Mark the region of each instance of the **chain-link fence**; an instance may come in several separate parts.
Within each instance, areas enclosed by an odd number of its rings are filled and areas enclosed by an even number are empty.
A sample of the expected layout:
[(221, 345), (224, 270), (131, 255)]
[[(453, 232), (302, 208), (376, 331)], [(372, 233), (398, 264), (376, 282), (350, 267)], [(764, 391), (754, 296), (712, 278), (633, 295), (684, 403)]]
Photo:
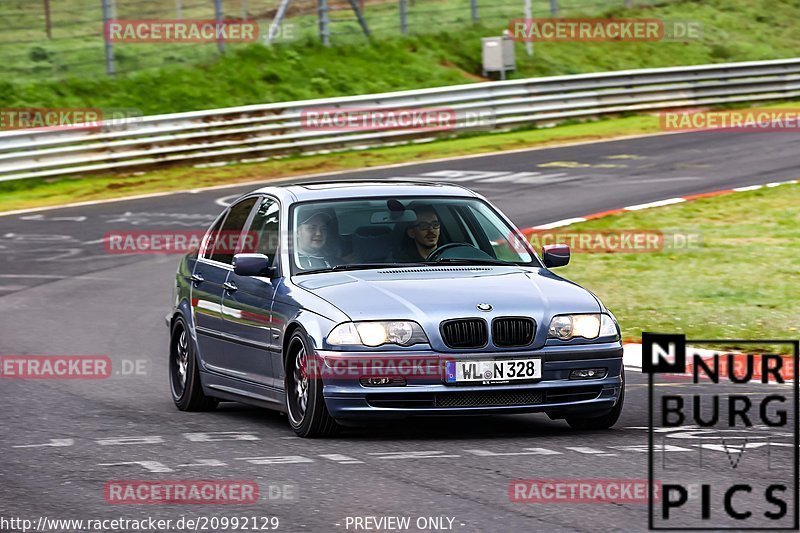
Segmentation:
[[(69, 77), (103, 76), (109, 73), (124, 74), (150, 69), (201, 63), (212, 59), (224, 50), (236, 49), (248, 44), (228, 42), (222, 48), (217, 42), (193, 43), (164, 41), (155, 43), (131, 42), (108, 43), (105, 23), (111, 20), (207, 21), (256, 21), (259, 27), (258, 41), (266, 45), (270, 28), (282, 4), (282, 0), (5, 0), (0, 5), (0, 70), (9, 81), (29, 81)], [(285, 15), (282, 24), (273, 28), (273, 44), (279, 46), (286, 43), (318, 40), (331, 45), (366, 43), (365, 26), (373, 40), (406, 35), (416, 35), (452, 31), (477, 25), (489, 33), (498, 34), (507, 27), (511, 19), (524, 17), (528, 8), (533, 17), (565, 17), (590, 16), (650, 5), (656, 0), (292, 0), (284, 2)]]

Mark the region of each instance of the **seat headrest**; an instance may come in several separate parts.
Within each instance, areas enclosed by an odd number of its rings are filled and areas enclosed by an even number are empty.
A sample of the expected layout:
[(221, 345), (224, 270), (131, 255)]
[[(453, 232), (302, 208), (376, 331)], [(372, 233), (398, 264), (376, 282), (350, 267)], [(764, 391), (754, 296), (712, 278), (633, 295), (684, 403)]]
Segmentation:
[(362, 226), (357, 228), (354, 233), (360, 237), (375, 237), (388, 235), (392, 231), (389, 226), (379, 225), (373, 225), (369, 226)]
[(379, 226), (363, 226), (356, 229), (353, 235), (353, 250), (359, 257), (361, 261), (384, 261), (389, 255), (392, 248), (392, 243), (390, 238), (391, 228), (387, 226)]

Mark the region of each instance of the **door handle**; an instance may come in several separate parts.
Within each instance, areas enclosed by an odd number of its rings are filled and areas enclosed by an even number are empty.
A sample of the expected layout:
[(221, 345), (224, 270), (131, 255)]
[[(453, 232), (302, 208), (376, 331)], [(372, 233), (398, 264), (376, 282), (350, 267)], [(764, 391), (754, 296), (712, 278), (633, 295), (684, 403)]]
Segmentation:
[(190, 277), (190, 280), (194, 283), (198, 284), (203, 282), (204, 278), (201, 274), (197, 273), (193, 273)]
[(228, 281), (224, 283), (223, 287), (224, 287), (226, 291), (233, 292), (237, 290), (238, 290), (238, 288), (235, 283)]

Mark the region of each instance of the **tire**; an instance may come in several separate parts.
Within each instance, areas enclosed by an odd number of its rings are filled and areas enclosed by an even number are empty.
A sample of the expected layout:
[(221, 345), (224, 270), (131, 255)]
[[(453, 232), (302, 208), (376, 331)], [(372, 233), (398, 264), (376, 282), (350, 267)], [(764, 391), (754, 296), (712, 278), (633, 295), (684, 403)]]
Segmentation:
[(177, 408), (182, 411), (210, 411), (217, 407), (219, 400), (205, 395), (202, 389), (194, 346), (184, 318), (180, 317), (175, 320), (171, 331), (169, 369), (170, 389), (173, 400)]
[(341, 428), (337, 422), (331, 417), (326, 407), (323, 395), (323, 384), (321, 379), (310, 377), (306, 374), (311, 344), (302, 331), (296, 330), (290, 339), (285, 357), (285, 380), (284, 385), (286, 398), (287, 416), (290, 425), (297, 435), (304, 438), (330, 437), (338, 433)]
[(621, 374), (621, 390), (619, 399), (609, 413), (599, 416), (594, 417), (577, 415), (573, 416), (567, 416), (566, 421), (573, 429), (584, 430), (598, 430), (611, 428), (618, 420), (623, 409), (625, 393), (625, 376), (623, 367)]

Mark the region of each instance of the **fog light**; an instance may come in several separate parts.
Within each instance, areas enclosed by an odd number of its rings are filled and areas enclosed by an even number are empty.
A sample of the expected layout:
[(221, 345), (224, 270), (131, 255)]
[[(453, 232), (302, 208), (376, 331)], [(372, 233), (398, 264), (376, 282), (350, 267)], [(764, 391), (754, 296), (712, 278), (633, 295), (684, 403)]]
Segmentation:
[(568, 378), (572, 380), (595, 379), (601, 379), (605, 377), (607, 373), (607, 368), (590, 368), (588, 369), (578, 369), (570, 371), (570, 378)]
[(367, 386), (371, 387), (380, 386), (406, 386), (406, 381), (404, 377), (363, 377), (359, 380), (362, 386)]

